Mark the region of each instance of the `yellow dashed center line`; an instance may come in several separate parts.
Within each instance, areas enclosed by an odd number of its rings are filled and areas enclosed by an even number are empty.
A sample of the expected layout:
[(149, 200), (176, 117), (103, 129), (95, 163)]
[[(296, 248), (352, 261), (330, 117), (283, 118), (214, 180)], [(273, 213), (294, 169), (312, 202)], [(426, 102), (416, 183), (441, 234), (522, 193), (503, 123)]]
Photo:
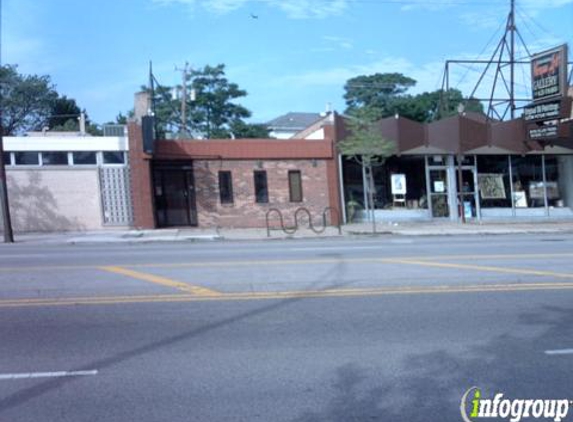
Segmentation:
[(458, 286), (423, 286), (380, 288), (348, 289), (335, 289), (303, 291), (255, 292), (233, 293), (220, 293), (212, 295), (204, 294), (164, 295), (93, 297), (26, 299), (16, 299), (0, 300), (0, 308), (56, 306), (95, 305), (104, 305), (138, 303), (171, 303), (175, 302), (226, 301), (275, 300), (322, 298), (405, 295), (449, 294), (456, 293), (518, 292), (551, 290), (568, 290), (573, 289), (573, 283), (525, 283), (521, 284), (493, 284)]
[(444, 268), (470, 270), (489, 272), (512, 274), (531, 275), (537, 276), (573, 279), (573, 274), (569, 273), (561, 273), (550, 271), (544, 271), (540, 270), (511, 268), (504, 267), (486, 266), (467, 264), (459, 264), (424, 261), (409, 259), (384, 259), (383, 262), (390, 262), (408, 265), (415, 265), (429, 267)]
[(200, 286), (192, 285), (177, 281), (164, 277), (132, 270), (123, 267), (115, 266), (103, 266), (97, 268), (113, 273), (118, 274), (160, 285), (177, 289), (184, 292), (199, 296), (217, 296), (221, 294), (220, 292)]

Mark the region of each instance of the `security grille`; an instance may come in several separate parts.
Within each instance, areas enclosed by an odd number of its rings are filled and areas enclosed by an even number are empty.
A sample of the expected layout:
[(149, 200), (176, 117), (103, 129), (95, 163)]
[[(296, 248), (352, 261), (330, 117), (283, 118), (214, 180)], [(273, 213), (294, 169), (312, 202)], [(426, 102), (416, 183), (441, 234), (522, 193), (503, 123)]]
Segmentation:
[(110, 136), (121, 137), (125, 136), (126, 126), (124, 125), (103, 125), (103, 135), (106, 136)]
[(105, 225), (117, 225), (128, 226), (133, 224), (133, 212), (129, 174), (129, 167), (100, 167), (100, 181), (103, 211), (103, 220)]

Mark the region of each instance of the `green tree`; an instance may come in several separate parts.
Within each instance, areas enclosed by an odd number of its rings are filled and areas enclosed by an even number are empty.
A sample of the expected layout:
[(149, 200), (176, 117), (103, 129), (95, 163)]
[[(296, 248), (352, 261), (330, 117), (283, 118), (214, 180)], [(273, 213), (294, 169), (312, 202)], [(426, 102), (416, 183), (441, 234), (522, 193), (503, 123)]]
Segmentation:
[(242, 89), (235, 83), (230, 82), (225, 76), (225, 65), (221, 64), (215, 66), (209, 66), (189, 72), (187, 79), (186, 117), (185, 127), (181, 124), (182, 116), (180, 96), (184, 88), (180, 85), (174, 87), (164, 86), (155, 86), (154, 105), (155, 114), (159, 136), (163, 136), (168, 132), (174, 132), (184, 136), (200, 136), (208, 139), (213, 138), (229, 138), (268, 137), (268, 132), (264, 126), (247, 123), (243, 120), (251, 116), (251, 111), (234, 101), (247, 95), (246, 91)]
[(415, 86), (416, 81), (400, 73), (387, 73), (383, 74), (377, 73), (372, 75), (363, 75), (352, 78), (347, 81), (344, 87), (345, 91), (344, 97), (347, 107), (346, 113), (351, 114), (357, 110), (367, 107), (371, 110), (371, 115), (378, 118), (387, 117), (396, 113), (396, 102), (405, 94), (408, 89)]
[(31, 130), (39, 130), (45, 125), (52, 111), (52, 106), (58, 95), (48, 76), (24, 75), (18, 73), (16, 65), (5, 65), (0, 67), (0, 106), (2, 110), (2, 126), (4, 135), (16, 135)]
[(348, 80), (345, 86), (345, 98), (347, 106), (346, 113), (352, 113), (361, 108), (369, 108), (373, 115), (379, 119), (392, 116), (396, 114), (420, 122), (429, 122), (457, 114), (459, 105), (463, 103), (465, 111), (473, 111), (483, 114), (483, 105), (475, 99), (465, 99), (460, 91), (456, 89), (450, 89), (446, 91), (439, 90), (413, 95), (408, 94), (407, 91), (415, 86), (415, 80), (400, 73), (390, 73), (356, 77)]
[(405, 96), (398, 99), (395, 104), (395, 112), (402, 116), (418, 122), (431, 122), (443, 118), (452, 116), (458, 114), (460, 103), (465, 111), (470, 111), (483, 114), (483, 105), (478, 100), (472, 99), (464, 99), (463, 94), (458, 89), (450, 89), (447, 91), (438, 90), (430, 92), (426, 92), (412, 96)]
[(225, 76), (224, 65), (220, 64), (214, 67), (207, 65), (202, 69), (191, 72), (189, 76), (192, 88), (195, 92), (195, 100), (190, 103), (189, 113), (192, 130), (200, 132), (207, 138), (227, 138), (231, 136), (231, 126), (242, 120), (251, 116), (251, 112), (244, 107), (233, 102), (233, 100), (246, 96), (247, 92), (239, 88), (237, 84), (229, 82)]
[(379, 115), (377, 110), (373, 110), (367, 107), (363, 107), (352, 112), (346, 121), (347, 123), (348, 135), (338, 143), (338, 149), (341, 154), (346, 156), (353, 157), (365, 170), (367, 183), (368, 205), (371, 217), (373, 234), (376, 232), (376, 222), (374, 208), (375, 208), (374, 201), (375, 185), (373, 175), (373, 168), (384, 164), (386, 158), (394, 154), (396, 150), (395, 143), (382, 137), (377, 123), (379, 119)]
[(64, 127), (73, 128), (69, 130), (78, 130), (78, 118), (82, 112), (79, 106), (77, 105), (75, 100), (64, 95), (55, 99), (51, 105), (50, 116), (48, 119), (48, 127), (53, 130), (59, 130)]
[(254, 124), (246, 123), (241, 120), (237, 120), (230, 125), (230, 131), (233, 137), (238, 139), (243, 138), (253, 138), (264, 139), (269, 137), (269, 131), (268, 127), (263, 124)]

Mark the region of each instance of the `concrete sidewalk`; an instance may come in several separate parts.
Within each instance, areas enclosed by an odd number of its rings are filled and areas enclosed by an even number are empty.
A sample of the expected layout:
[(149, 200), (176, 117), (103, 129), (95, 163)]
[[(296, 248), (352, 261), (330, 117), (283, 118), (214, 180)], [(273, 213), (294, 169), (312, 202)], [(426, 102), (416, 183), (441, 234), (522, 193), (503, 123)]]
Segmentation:
[[(322, 234), (317, 234), (307, 228), (301, 228), (295, 233), (290, 235), (278, 230), (272, 230), (269, 238), (267, 234), (267, 230), (263, 228), (246, 229), (204, 228), (183, 228), (148, 230), (106, 230), (82, 232), (38, 233), (15, 234), (16, 243), (59, 244), (84, 244), (170, 242), (190, 242), (236, 240), (252, 240), (338, 238), (359, 238), (373, 235), (371, 223), (357, 223), (342, 226), (341, 235), (336, 227), (328, 227)], [(399, 223), (379, 222), (376, 226), (376, 236), (392, 235), (415, 236), (474, 235), (490, 235), (535, 233), (558, 234), (573, 233), (573, 220), (557, 221), (540, 220), (524, 222), (505, 221), (487, 222), (472, 222), (464, 224), (453, 222), (403, 222)]]

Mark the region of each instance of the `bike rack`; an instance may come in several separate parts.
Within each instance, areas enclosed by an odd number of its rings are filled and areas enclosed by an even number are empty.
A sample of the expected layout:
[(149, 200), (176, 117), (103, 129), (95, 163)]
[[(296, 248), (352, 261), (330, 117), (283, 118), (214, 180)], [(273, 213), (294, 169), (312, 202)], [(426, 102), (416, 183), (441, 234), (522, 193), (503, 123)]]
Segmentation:
[(339, 234), (341, 234), (340, 214), (337, 208), (331, 207), (327, 207), (323, 210), (322, 217), (322, 228), (316, 228), (313, 224), (311, 212), (305, 207), (300, 207), (295, 210), (294, 217), (294, 227), (290, 228), (285, 227), (283, 215), (281, 211), (275, 207), (268, 210), (265, 216), (267, 232), (267, 237), (271, 237), (271, 229), (269, 221), (269, 216), (273, 213), (278, 213), (280, 224), (280, 228), (285, 234), (290, 235), (295, 234), (299, 227), (299, 216), (301, 212), (307, 215), (309, 223), (309, 227), (314, 233), (319, 234), (323, 233), (327, 229), (326, 217), (327, 213), (335, 214), (338, 222), (337, 226)]

